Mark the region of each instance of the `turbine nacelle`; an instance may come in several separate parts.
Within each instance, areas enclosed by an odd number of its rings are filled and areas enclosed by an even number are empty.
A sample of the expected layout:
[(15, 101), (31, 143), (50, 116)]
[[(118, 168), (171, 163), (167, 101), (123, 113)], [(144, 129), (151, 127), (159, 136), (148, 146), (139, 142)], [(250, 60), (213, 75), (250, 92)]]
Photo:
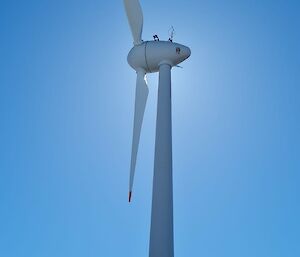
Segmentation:
[(127, 60), (130, 66), (137, 71), (141, 69), (148, 73), (156, 72), (159, 70), (159, 66), (163, 63), (168, 63), (172, 67), (177, 65), (182, 62), (189, 57), (191, 53), (190, 49), (186, 46), (168, 41), (146, 41), (138, 45), (135, 45), (130, 51), (128, 55)]

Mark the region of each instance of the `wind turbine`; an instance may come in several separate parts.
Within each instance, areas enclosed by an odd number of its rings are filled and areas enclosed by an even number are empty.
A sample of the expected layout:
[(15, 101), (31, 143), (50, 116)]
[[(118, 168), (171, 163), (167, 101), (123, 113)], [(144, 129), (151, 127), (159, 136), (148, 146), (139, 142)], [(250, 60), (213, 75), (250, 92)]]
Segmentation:
[(143, 15), (139, 0), (124, 0), (125, 9), (132, 34), (134, 42), (134, 46), (130, 51), (127, 58), (129, 64), (137, 73), (135, 98), (134, 117), (134, 121), (131, 158), (129, 189), (129, 202), (131, 201), (134, 176), (139, 142), (144, 113), (148, 95), (148, 88), (146, 78), (147, 73), (159, 72), (159, 80), (157, 110), (155, 147), (154, 169), (152, 203), (150, 236), (149, 257), (174, 257), (173, 228), (173, 197), (172, 174), (172, 139), (171, 116), (171, 69), (189, 57), (191, 53), (190, 49), (183, 45), (169, 41), (142, 41)]

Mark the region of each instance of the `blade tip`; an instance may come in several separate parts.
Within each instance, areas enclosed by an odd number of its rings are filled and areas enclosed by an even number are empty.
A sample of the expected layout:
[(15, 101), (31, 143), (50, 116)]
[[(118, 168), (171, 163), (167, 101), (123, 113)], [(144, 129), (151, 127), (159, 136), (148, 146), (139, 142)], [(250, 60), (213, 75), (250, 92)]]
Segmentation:
[(133, 191), (129, 191), (129, 196), (128, 201), (131, 202), (132, 192)]

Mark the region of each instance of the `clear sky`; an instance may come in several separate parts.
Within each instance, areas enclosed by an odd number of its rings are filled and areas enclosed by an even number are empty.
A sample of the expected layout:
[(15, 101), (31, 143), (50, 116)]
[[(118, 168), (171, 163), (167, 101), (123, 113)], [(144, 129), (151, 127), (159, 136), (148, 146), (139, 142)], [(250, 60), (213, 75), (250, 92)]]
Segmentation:
[[(141, 139), (132, 204), (127, 203), (135, 84), (135, 72), (127, 65), (126, 56), (133, 44), (122, 1), (78, 0), (53, 1), (47, 0), (25, 1), (1, 0), (0, 7), (0, 252), (0, 257), (135, 257), (148, 256), (148, 251), (154, 146), (157, 87), (158, 75), (152, 73), (148, 78), (150, 90)], [(172, 70), (173, 146), (175, 248), (176, 257), (300, 257), (300, 99), (300, 21), (298, 1), (283, 0), (225, 1), (177, 1), (141, 0), (144, 13), (144, 40), (151, 39), (153, 34), (158, 34), (161, 39), (168, 39), (168, 29), (173, 25), (176, 31), (175, 41), (190, 46), (192, 56), (182, 64), (183, 69), (176, 68)]]

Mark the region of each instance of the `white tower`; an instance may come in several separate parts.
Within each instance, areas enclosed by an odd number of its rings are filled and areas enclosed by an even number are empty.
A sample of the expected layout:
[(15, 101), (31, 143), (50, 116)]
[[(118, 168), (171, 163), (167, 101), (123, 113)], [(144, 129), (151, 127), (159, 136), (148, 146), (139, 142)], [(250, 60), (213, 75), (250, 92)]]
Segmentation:
[(141, 39), (143, 24), (143, 16), (141, 7), (138, 0), (124, 0), (125, 8), (134, 41), (134, 46), (130, 51), (128, 55), (128, 63), (137, 73), (135, 101), (134, 122), (131, 160), (129, 190), (129, 201), (131, 201), (133, 182), (140, 135), (144, 113), (148, 95), (148, 87), (145, 79), (146, 73), (159, 72), (159, 80), (157, 110), (155, 150), (152, 204), (149, 257), (174, 257), (173, 224), (173, 197), (172, 174), (172, 137), (171, 114), (171, 69), (189, 57), (192, 51), (187, 47), (170, 41), (144, 41)]

